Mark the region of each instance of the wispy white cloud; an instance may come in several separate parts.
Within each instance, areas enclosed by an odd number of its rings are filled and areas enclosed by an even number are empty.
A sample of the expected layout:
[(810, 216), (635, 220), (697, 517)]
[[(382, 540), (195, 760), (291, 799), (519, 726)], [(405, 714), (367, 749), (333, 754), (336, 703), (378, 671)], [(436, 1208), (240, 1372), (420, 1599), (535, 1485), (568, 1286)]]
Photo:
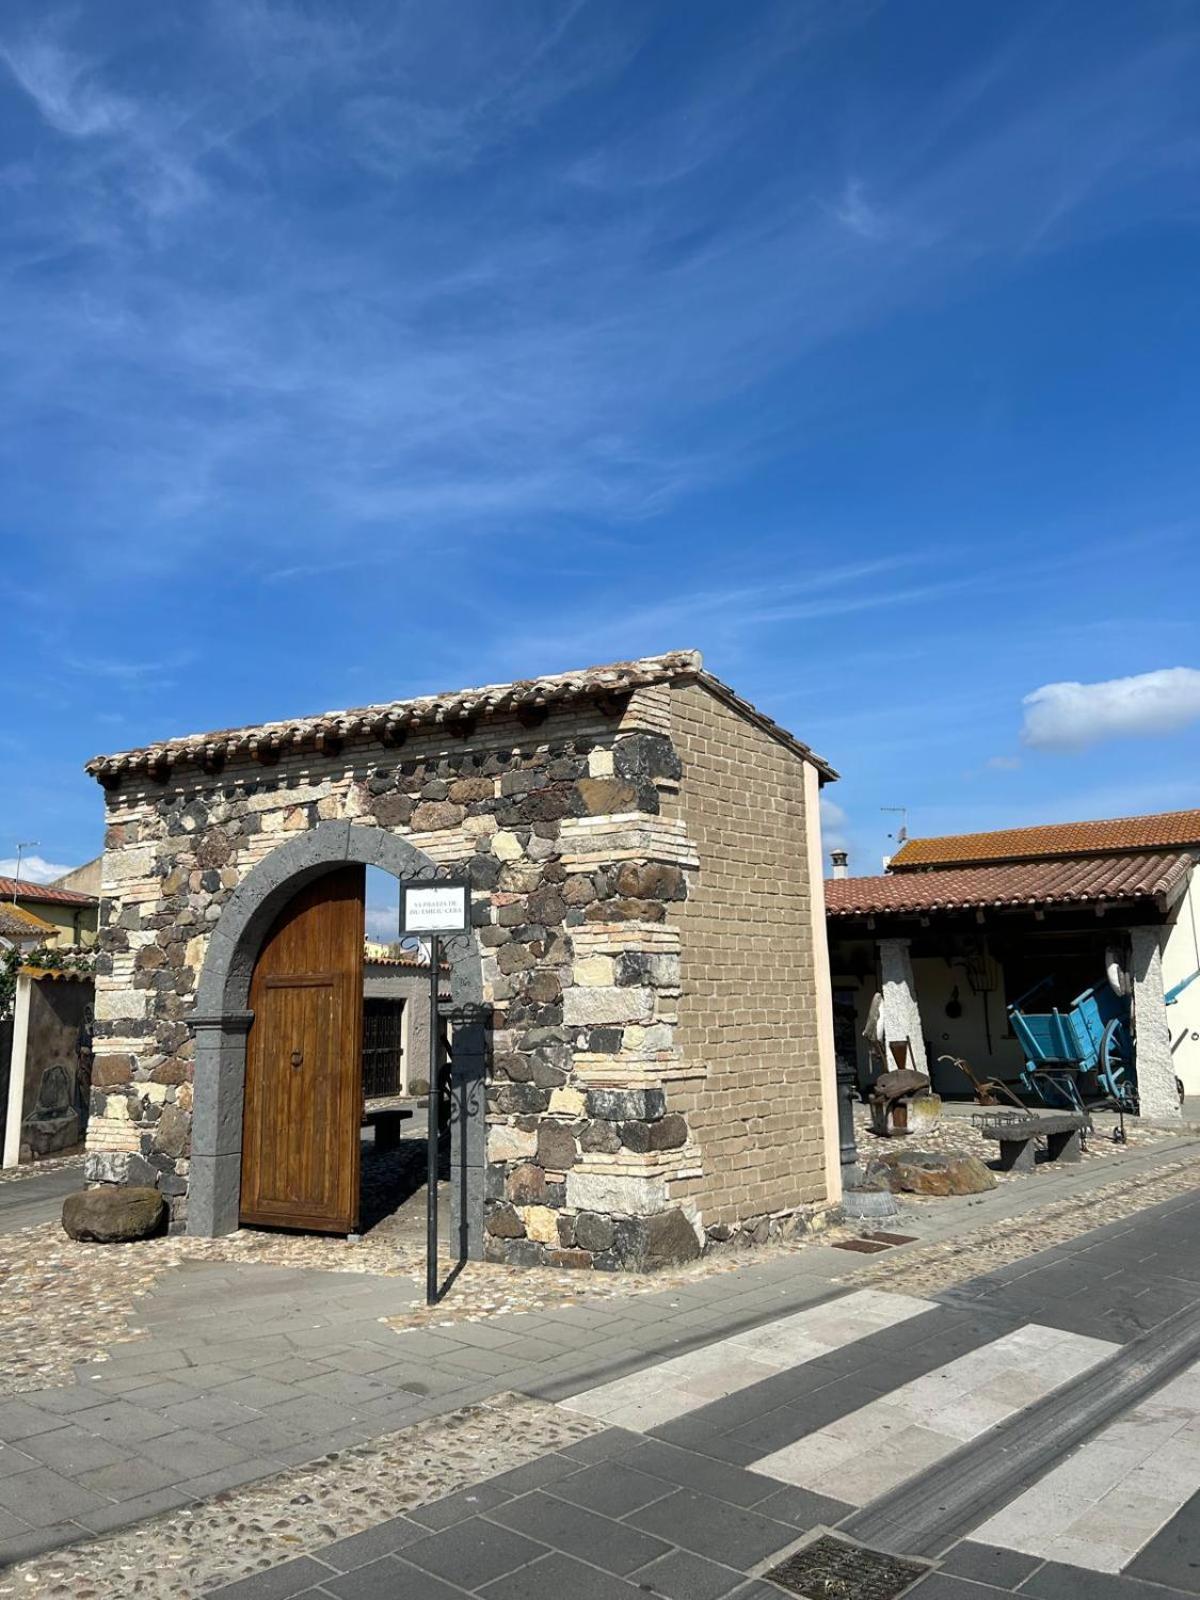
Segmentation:
[(1020, 756), (1008, 754), (992, 755), (985, 761), (984, 765), (987, 770), (1001, 772), (1011, 772), (1021, 769), (1022, 763)]
[(1023, 739), (1031, 748), (1073, 750), (1113, 738), (1154, 736), (1174, 732), (1200, 719), (1200, 670), (1178, 667), (1093, 683), (1063, 682), (1044, 685), (1024, 698)]
[[(20, 859), (20, 881), (38, 884), (47, 884), (57, 879), (73, 869), (70, 865), (54, 862), (36, 854), (29, 855), (23, 854)], [(9, 877), (15, 876), (17, 869), (17, 857), (0, 858), (0, 876)]]
[(84, 61), (46, 35), (36, 33), (22, 41), (0, 46), (0, 57), (50, 126), (70, 138), (81, 140), (114, 134), (133, 125), (138, 115), (133, 102), (105, 86), (93, 64)]
[[(47, 413), (80, 448), (69, 453), (69, 489), (105, 534), (104, 555), (159, 569), (228, 548), (276, 571), (324, 564), (331, 540), (365, 528), (389, 552), (447, 532), (466, 541), (551, 518), (572, 518), (581, 545), (597, 521), (637, 522), (798, 447), (822, 415), (823, 397), (796, 384), (786, 412), (755, 402), (767, 385), (833, 339), (941, 292), (957, 273), (1021, 249), (1057, 206), (1051, 244), (1084, 212), (1091, 226), (1124, 226), (1110, 200), (1162, 159), (1180, 124), (1187, 41), (1081, 77), (1071, 94), (1022, 81), (1026, 58), (1002, 55), (974, 80), (867, 122), (839, 164), (803, 147), (765, 174), (755, 155), (817, 72), (821, 37), (856, 26), (869, 6), (765, 6), (669, 94), (581, 130), (569, 114), (636, 71), (652, 22), (641, 12), (534, 3), (503, 21), (491, 5), (332, 10), (219, 0), (188, 35), (190, 15), (153, 20), (174, 58), (149, 87), (111, 40), (79, 13), (44, 13), (24, 36), (1, 35), (14, 82), (62, 140), (23, 155), (35, 181), (18, 188), (0, 339), (0, 410), (13, 438)], [(1137, 103), (1135, 136), (1119, 169), (1095, 163), (1092, 134), (1128, 98)], [(1166, 204), (1149, 184), (1138, 203)]]

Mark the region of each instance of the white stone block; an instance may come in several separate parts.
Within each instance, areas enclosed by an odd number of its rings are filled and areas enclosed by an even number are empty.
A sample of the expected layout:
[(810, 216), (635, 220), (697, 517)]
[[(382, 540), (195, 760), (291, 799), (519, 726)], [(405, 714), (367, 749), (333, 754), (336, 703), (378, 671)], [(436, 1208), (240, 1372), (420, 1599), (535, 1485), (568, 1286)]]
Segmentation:
[(567, 1173), (566, 1188), (567, 1204), (569, 1208), (610, 1214), (644, 1216), (655, 1214), (666, 1208), (666, 1184), (662, 1176), (642, 1176), (584, 1172), (573, 1170)]
[(575, 984), (587, 987), (612, 987), (614, 983), (615, 967), (615, 960), (610, 956), (595, 955), (575, 962), (572, 976)]
[(596, 1025), (650, 1022), (652, 1014), (652, 997), (640, 988), (600, 987), (572, 987), (564, 992), (564, 1021), (569, 1025), (591, 1026)]
[(498, 1125), (488, 1128), (487, 1148), (489, 1160), (496, 1161), (524, 1160), (532, 1157), (536, 1151), (536, 1134), (505, 1125)]
[(512, 861), (520, 858), (524, 852), (519, 839), (510, 831), (501, 829), (496, 832), (492, 839), (492, 851), (498, 858), (504, 861)]

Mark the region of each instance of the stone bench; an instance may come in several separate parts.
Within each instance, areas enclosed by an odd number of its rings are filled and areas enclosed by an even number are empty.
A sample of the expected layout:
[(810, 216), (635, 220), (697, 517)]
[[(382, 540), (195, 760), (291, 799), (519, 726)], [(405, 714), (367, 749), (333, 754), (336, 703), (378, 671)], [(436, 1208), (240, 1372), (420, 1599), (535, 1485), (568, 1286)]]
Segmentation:
[(383, 1107), (364, 1110), (361, 1125), (373, 1127), (375, 1149), (380, 1152), (392, 1151), (398, 1147), (400, 1140), (402, 1123), (415, 1115), (411, 1108)]
[(1040, 1136), (1046, 1139), (1046, 1159), (1050, 1161), (1077, 1162), (1081, 1160), (1083, 1135), (1091, 1121), (1085, 1113), (1021, 1113), (1015, 1112), (973, 1116), (974, 1126), (983, 1137), (998, 1141), (1000, 1148), (1000, 1169), (1007, 1171), (1032, 1171), (1035, 1165), (1035, 1142)]

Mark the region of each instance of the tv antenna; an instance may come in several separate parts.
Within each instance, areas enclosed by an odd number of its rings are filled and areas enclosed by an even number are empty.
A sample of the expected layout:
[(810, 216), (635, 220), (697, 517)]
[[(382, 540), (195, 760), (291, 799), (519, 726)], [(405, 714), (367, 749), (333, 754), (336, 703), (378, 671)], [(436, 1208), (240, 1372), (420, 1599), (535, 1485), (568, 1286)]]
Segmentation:
[(898, 845), (902, 845), (908, 838), (907, 820), (908, 816), (908, 808), (901, 806), (886, 806), (880, 808), (881, 812), (899, 815), (902, 819), (900, 824), (894, 833), (890, 833), (886, 836)]

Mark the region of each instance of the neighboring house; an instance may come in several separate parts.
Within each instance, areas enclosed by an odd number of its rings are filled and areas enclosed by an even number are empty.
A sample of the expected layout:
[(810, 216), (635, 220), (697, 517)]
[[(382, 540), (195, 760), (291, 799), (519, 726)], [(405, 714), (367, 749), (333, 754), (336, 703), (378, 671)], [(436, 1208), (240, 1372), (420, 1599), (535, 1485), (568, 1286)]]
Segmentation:
[[(39, 884), (0, 876), (0, 902), (20, 907), (51, 927), (52, 932), (45, 942), (58, 946), (88, 946), (95, 943), (98, 925), (99, 903), (98, 894), (79, 890), (61, 883)], [(95, 866), (93, 862), (86, 868), (77, 869), (77, 874)]]
[(468, 880), (471, 932), (442, 946), (451, 970), (453, 1049), (451, 1160), (454, 1250), (517, 1264), (643, 1268), (697, 1254), (706, 1242), (768, 1236), (841, 1196), (822, 884), (818, 789), (836, 774), (812, 751), (705, 671), (697, 653), (678, 654), (164, 742), (89, 763), (105, 791), (104, 926), (98, 963), (96, 1081), (109, 1100), (89, 1126), (89, 1179), (157, 1184), (171, 1200), (172, 1226), (209, 1236), (261, 1221), (340, 1233), (355, 1226), (360, 1114), (355, 1030), (361, 1018), (364, 866), (409, 879), (445, 869)]
[(44, 920), (23, 906), (6, 901), (0, 903), (0, 948), (15, 948), (26, 954), (41, 945), (56, 942), (61, 931), (54, 923)]
[(863, 1037), (873, 996), (880, 994), (882, 1030), (888, 1040), (908, 1040), (917, 1069), (931, 1072), (935, 1088), (948, 1095), (971, 1092), (963, 1075), (935, 1058), (943, 1054), (966, 1059), (977, 1072), (1015, 1080), (1025, 1059), (1009, 1024), (1006, 1008), (1041, 983), (1029, 1009), (1068, 1008), (1075, 997), (1105, 980), (1110, 966), (1129, 976), (1142, 1112), (1177, 1117), (1176, 1076), (1188, 1094), (1200, 1094), (1200, 979), (1200, 921), (1196, 869), (1200, 854), (1200, 809), (1159, 815), (1032, 827), (907, 841), (882, 875), (861, 878), (835, 874), (825, 885), (839, 1050), (853, 1050), (860, 1084), (880, 1070)]
[(51, 881), (54, 887), (75, 891), (99, 899), (101, 888), (101, 879), (103, 856), (99, 855)]
[[(363, 1087), (365, 1100), (389, 1097), (407, 1098), (427, 1090), (430, 1067), (429, 1049), (430, 979), (428, 956), (392, 943), (366, 942), (363, 977)], [(441, 964), (448, 981), (442, 999), (449, 1001), (449, 966)]]

